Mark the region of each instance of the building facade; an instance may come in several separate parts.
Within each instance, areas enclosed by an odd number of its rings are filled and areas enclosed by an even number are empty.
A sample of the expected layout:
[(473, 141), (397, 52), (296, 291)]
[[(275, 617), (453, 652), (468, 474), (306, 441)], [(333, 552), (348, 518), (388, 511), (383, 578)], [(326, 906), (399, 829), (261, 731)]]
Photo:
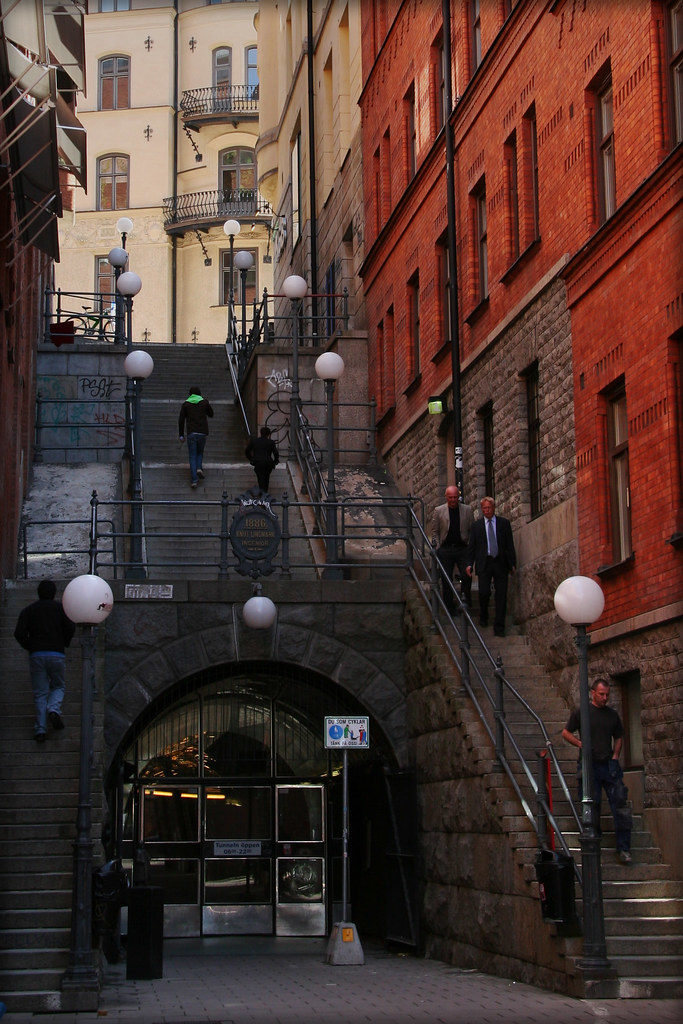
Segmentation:
[[(453, 345), (459, 350), (465, 500), (475, 505), (488, 493), (513, 523), (519, 558), (513, 611), (566, 700), (573, 701), (574, 653), (571, 636), (554, 613), (553, 594), (561, 579), (578, 572), (599, 578), (606, 595), (605, 612), (593, 629), (593, 664), (610, 677), (630, 733), (626, 761), (635, 803), (650, 810), (650, 820), (678, 822), (680, 760), (673, 740), (680, 726), (681, 591), (680, 514), (681, 418), (681, 265), (673, 255), (681, 246), (681, 3), (613, 3), (502, 3), (475, 1), (449, 4), (453, 112), (444, 109), (445, 49), (442, 4), (397, 3), (364, 5), (362, 94), (366, 257), (363, 267), (369, 334), (370, 389), (378, 399), (379, 448), (403, 491), (420, 494), (433, 506), (454, 474), (452, 414), (428, 416), (428, 397), (442, 396), (452, 411)], [(445, 117), (454, 129), (455, 267), (449, 266)], [(451, 323), (448, 283), (457, 283), (457, 323)]]
[(249, 250), (254, 262), (245, 279), (245, 298), (250, 307), (263, 288), (272, 289), (271, 209), (257, 187), (256, 141), (260, 98), (255, 20), (258, 3), (206, 4), (193, 0), (172, 4), (151, 0), (99, 1), (85, 18), (87, 94), (78, 109), (88, 133), (88, 161), (90, 189), (77, 193), (73, 215), (62, 228), (62, 259), (55, 280), (66, 292), (94, 292), (108, 296), (114, 291), (114, 273), (106, 258), (110, 248), (121, 243), (116, 224), (122, 215), (134, 222), (126, 245), (130, 253), (129, 268), (139, 274), (144, 285), (136, 302), (135, 343), (224, 343), (227, 335), (227, 308), (231, 292), (242, 300), (240, 274), (230, 263), (230, 240), (222, 228), (226, 221), (238, 221), (241, 231), (233, 237), (233, 256), (240, 249)]

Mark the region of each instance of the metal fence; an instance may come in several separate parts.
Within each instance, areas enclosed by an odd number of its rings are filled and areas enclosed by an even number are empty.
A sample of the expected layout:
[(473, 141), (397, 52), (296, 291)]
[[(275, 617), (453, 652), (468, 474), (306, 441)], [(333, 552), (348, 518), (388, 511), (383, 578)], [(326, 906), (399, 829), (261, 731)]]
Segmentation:
[(70, 292), (59, 289), (45, 289), (43, 319), (44, 324), (43, 335), (45, 343), (51, 342), (57, 346), (74, 342), (76, 336), (80, 340), (111, 343), (124, 341), (123, 302), (116, 293)]
[(258, 114), (259, 85), (231, 85), (226, 83), (215, 86), (184, 91), (181, 96), (180, 107), (186, 119), (196, 116), (217, 114), (246, 113)]
[(241, 188), (228, 190), (211, 190), (168, 197), (163, 200), (164, 222), (166, 227), (177, 224), (207, 221), (219, 221), (229, 218), (246, 218), (258, 216), (269, 216), (273, 213), (270, 205), (256, 188)]

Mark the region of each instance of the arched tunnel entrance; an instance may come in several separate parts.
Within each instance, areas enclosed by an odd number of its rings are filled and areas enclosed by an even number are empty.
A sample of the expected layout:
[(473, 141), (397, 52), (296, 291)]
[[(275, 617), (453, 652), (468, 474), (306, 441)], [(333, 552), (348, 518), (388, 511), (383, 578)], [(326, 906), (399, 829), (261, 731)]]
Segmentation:
[[(312, 670), (286, 664), (254, 661), (212, 667), (176, 684), (151, 703), (136, 720), (121, 743), (109, 774), (110, 808), (115, 809), (115, 845), (127, 868), (144, 859), (149, 883), (164, 888), (165, 936), (236, 935), (324, 935), (341, 915), (342, 883), (342, 751), (324, 749), (324, 716), (368, 715), (361, 703), (329, 679)], [(406, 899), (406, 850), (415, 848), (415, 816), (403, 794), (400, 811), (400, 837), (392, 798), (397, 782), (404, 790), (406, 778), (378, 724), (370, 717), (370, 750), (349, 753), (349, 787), (350, 829), (349, 888), (354, 919), (364, 934), (384, 937)]]

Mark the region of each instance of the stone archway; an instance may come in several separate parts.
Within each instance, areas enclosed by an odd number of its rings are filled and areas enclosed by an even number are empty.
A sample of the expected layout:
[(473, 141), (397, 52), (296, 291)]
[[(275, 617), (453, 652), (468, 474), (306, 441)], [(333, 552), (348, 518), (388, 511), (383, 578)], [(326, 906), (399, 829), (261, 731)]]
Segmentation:
[(297, 584), (289, 588), (288, 601), (278, 602), (278, 619), (273, 629), (260, 633), (246, 628), (241, 617), (242, 601), (220, 601), (221, 584), (203, 585), (202, 600), (138, 602), (117, 602), (106, 628), (104, 677), (105, 707), (104, 711), (105, 769), (109, 766), (124, 736), (149, 704), (182, 680), (216, 666), (256, 660), (300, 666), (325, 676), (362, 703), (382, 728), (399, 765), (407, 765), (407, 743), (403, 662), (403, 603), (400, 585), (389, 581), (382, 586), (382, 603), (373, 600), (361, 584), (356, 601), (333, 600), (339, 592), (331, 591), (327, 601), (325, 584)]

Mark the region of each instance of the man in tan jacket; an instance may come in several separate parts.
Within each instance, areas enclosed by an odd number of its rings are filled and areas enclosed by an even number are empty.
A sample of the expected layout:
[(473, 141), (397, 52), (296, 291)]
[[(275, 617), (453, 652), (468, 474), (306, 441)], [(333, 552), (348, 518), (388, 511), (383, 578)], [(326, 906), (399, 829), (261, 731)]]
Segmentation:
[(460, 575), (462, 599), (469, 608), (471, 601), (471, 577), (466, 573), (467, 561), (467, 552), (473, 520), (473, 513), (471, 507), (459, 501), (459, 488), (450, 484), (445, 491), (446, 502), (436, 507), (432, 519), (432, 531), (433, 543), (438, 546), (437, 555), (442, 567), (442, 591), (446, 609), (452, 614), (454, 610), (454, 597), (450, 584), (456, 564)]

